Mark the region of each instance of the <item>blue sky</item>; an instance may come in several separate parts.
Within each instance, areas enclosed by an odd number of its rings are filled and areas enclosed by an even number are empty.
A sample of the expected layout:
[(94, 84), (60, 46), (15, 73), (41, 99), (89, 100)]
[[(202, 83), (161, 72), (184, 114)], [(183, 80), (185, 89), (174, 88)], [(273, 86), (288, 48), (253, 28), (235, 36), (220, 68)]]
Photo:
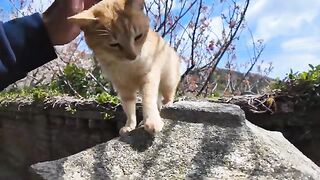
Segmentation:
[(262, 57), (265, 61), (270, 61), (274, 64), (274, 69), (270, 76), (274, 77), (283, 77), (291, 68), (295, 71), (302, 71), (308, 69), (308, 64), (320, 64), (320, 0), (307, 0), (303, 1), (299, 0), (282, 1), (276, 0), (254, 0), (249, 9), (247, 16), (247, 20), (255, 38), (263, 39), (266, 45), (266, 48)]
[[(252, 0), (246, 18), (249, 26), (253, 33), (255, 39), (263, 39), (266, 46), (261, 59), (267, 62), (272, 62), (274, 67), (273, 72), (269, 75), (272, 77), (284, 77), (286, 73), (292, 69), (295, 71), (302, 71), (308, 69), (308, 64), (320, 64), (320, 0), (292, 0), (288, 1), (270, 0)], [(248, 35), (244, 35), (238, 43), (237, 41), (238, 53), (238, 62), (245, 62), (249, 59), (247, 47), (250, 42), (250, 38)], [(10, 6), (9, 0), (0, 0), (0, 9), (9, 10)], [(40, 3), (49, 3), (45, 0), (35, 0), (34, 6), (39, 6)], [(0, 20), (5, 20), (2, 16)], [(223, 62), (220, 67), (224, 66)]]
[(2, 0), (1, 2), (0, 0), (0, 8), (5, 10), (10, 8), (11, 7), (9, 3), (8, 2), (10, 1), (6, 0)]
[[(268, 75), (275, 78), (277, 77), (284, 78), (291, 68), (295, 72), (308, 70), (310, 64), (316, 65), (320, 63), (320, 0), (307, 0), (303, 1), (299, 0), (282, 1), (276, 0), (251, 0), (246, 17), (246, 19), (248, 26), (252, 32), (255, 40), (262, 39), (266, 47), (260, 59), (264, 61), (263, 67), (267, 67), (269, 62), (273, 64), (274, 70)], [(245, 72), (241, 65), (246, 63), (250, 59), (251, 49), (251, 37), (249, 33), (244, 31), (241, 36), (240, 40), (236, 42), (238, 70)], [(215, 29), (216, 34), (221, 34), (222, 28), (220, 16), (220, 13), (225, 10), (219, 6), (219, 1), (204, 0), (205, 4), (215, 3), (213, 16), (211, 18), (211, 24)], [(225, 67), (226, 62), (225, 58), (219, 65), (219, 67)], [(243, 2), (243, 0), (237, 0), (237, 2)]]

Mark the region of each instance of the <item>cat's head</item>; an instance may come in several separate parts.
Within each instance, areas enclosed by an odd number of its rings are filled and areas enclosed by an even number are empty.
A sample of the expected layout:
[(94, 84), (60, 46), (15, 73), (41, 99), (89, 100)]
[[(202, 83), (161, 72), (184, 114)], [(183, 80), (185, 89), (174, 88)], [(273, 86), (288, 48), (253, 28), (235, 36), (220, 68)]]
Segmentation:
[(149, 18), (143, 13), (144, 0), (104, 0), (89, 9), (69, 18), (70, 21), (79, 25), (84, 32), (87, 44), (96, 54), (103, 52), (105, 52), (114, 59), (125, 60), (135, 60), (140, 53), (147, 36), (149, 29)]

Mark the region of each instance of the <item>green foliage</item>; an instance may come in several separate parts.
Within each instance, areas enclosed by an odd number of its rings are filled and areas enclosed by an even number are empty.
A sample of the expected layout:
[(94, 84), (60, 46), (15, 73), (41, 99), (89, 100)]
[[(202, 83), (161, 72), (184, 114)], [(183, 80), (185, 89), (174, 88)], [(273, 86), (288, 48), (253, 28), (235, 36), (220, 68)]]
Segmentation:
[(63, 74), (58, 76), (56, 80), (52, 82), (51, 87), (53, 89), (55, 89), (62, 93), (67, 94), (74, 96), (80, 96), (84, 98), (95, 98), (99, 95), (98, 99), (101, 99), (101, 102), (106, 102), (102, 100), (108, 98), (106, 99), (114, 100), (110, 97), (105, 97), (107, 93), (106, 93), (104, 88), (107, 87), (108, 84), (105, 79), (101, 76), (101, 71), (99, 67), (95, 66), (95, 67), (92, 72), (89, 71), (85, 69), (81, 68), (74, 64), (69, 64), (63, 69)]
[(83, 97), (88, 97), (89, 94), (88, 89), (90, 86), (90, 82), (86, 74), (86, 70), (82, 68), (80, 68), (74, 64), (69, 64), (63, 69), (63, 74), (58, 77), (52, 84), (52, 88), (55, 89), (55, 87), (59, 91), (64, 93), (69, 94), (74, 96), (77, 93)]
[(0, 92), (0, 101), (7, 100), (14, 100), (18, 98), (24, 98), (28, 97), (32, 98), (36, 101), (43, 101), (45, 98), (53, 96), (61, 95), (62, 94), (55, 90), (53, 90), (45, 86), (39, 86), (37, 87), (31, 88), (15, 89), (5, 92)]
[(219, 92), (215, 92), (213, 93), (208, 97), (211, 98), (217, 98), (221, 97), (221, 94)]
[[(75, 96), (87, 99), (92, 99), (96, 101), (101, 104), (112, 103), (110, 104), (117, 105), (120, 103), (117, 97), (109, 94), (106, 90), (111, 89), (107, 82), (102, 76), (101, 70), (98, 66), (94, 66), (92, 70), (88, 70), (80, 67), (75, 64), (70, 63), (64, 68), (62, 73), (55, 78), (49, 85), (44, 85), (33, 87), (13, 88), (7, 91), (0, 92), (0, 101), (7, 100), (12, 101), (18, 98), (27, 98), (32, 99), (36, 101), (44, 101), (48, 97), (63, 95)], [(76, 110), (70, 107), (65, 110), (72, 113), (72, 114), (76, 112)], [(106, 118), (109, 119), (111, 115), (105, 115)]]
[(102, 114), (103, 116), (104, 121), (105, 120), (109, 120), (114, 118), (115, 117), (113, 113), (109, 113), (103, 112)]
[(292, 69), (284, 80), (280, 81), (278, 78), (277, 82), (272, 85), (272, 89), (277, 89), (293, 97), (295, 97), (296, 101), (295, 104), (299, 107), (305, 109), (308, 107), (320, 106), (320, 65), (316, 66), (310, 65), (310, 70), (305, 72), (297, 73), (293, 73)]
[[(81, 96), (82, 98), (93, 99), (102, 104), (109, 103), (115, 105), (119, 104), (119, 99), (115, 96), (111, 95), (105, 91), (107, 89), (101, 84), (106, 84), (106, 82), (101, 75), (101, 70), (96, 66), (92, 72), (91, 76), (88, 75), (89, 71), (85, 69), (81, 68), (74, 64), (69, 64), (64, 68), (63, 72), (64, 73), (60, 75), (50, 84), (46, 86), (28, 87), (17, 89), (12, 89), (9, 91), (0, 93), (0, 101), (5, 100), (14, 100), (20, 97), (28, 97), (32, 98), (36, 101), (42, 101), (48, 97), (62, 95)], [(72, 112), (70, 113), (75, 113), (74, 109), (70, 108), (65, 110)]]
[(272, 89), (279, 89), (286, 92), (303, 94), (308, 93), (319, 93), (320, 79), (320, 65), (316, 66), (314, 66), (310, 64), (310, 70), (306, 72), (296, 73), (295, 73), (291, 70), (287, 77), (282, 81), (278, 79), (277, 78), (277, 82), (272, 85)]
[(28, 90), (32, 96), (34, 100), (38, 101), (42, 101), (46, 98), (48, 97), (60, 95), (61, 93), (56, 90), (48, 88), (44, 86), (39, 86), (41, 87), (37, 87), (31, 88)]
[(8, 101), (16, 99), (20, 96), (22, 95), (23, 97), (23, 94), (15, 91), (11, 91), (9, 92), (1, 92), (0, 95), (0, 100), (1, 102), (5, 100), (10, 100)]
[(118, 104), (120, 103), (118, 98), (115, 96), (113, 96), (106, 92), (101, 92), (103, 93), (100, 93), (95, 96), (95, 100), (101, 104), (107, 103), (110, 102), (108, 103)]
[(66, 111), (72, 113), (70, 114), (75, 114), (77, 111), (77, 109), (70, 107), (72, 106), (67, 106), (65, 109)]

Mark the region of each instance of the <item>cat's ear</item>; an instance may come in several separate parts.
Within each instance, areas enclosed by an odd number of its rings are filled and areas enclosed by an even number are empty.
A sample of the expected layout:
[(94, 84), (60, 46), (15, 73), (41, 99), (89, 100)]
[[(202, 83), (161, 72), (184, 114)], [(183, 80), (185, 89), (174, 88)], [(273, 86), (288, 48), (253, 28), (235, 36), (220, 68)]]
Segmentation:
[(73, 16), (69, 17), (68, 18), (69, 21), (77, 24), (82, 27), (85, 26), (87, 26), (94, 22), (98, 20), (98, 18), (96, 18), (93, 12), (89, 10), (85, 10)]
[(144, 7), (144, 0), (126, 0), (125, 7), (125, 9), (128, 9), (126, 10), (131, 9), (140, 10), (142, 11)]

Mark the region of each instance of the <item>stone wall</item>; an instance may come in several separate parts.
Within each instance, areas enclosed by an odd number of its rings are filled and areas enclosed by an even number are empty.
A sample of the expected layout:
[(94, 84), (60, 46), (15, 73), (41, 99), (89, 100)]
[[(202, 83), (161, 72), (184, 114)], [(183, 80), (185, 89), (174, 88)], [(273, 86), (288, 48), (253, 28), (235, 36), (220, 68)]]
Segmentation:
[(105, 142), (117, 136), (118, 132), (117, 124), (115, 118), (105, 119), (105, 113), (100, 112), (106, 112), (110, 115), (115, 115), (121, 121), (122, 114), (109, 104), (106, 104), (102, 106), (93, 101), (83, 101), (67, 98), (56, 98), (46, 100), (45, 103), (23, 99), (16, 101), (1, 102), (0, 110), (0, 179), (31, 179), (28, 169), (31, 164), (44, 161), (53, 160), (71, 155), (86, 149), (100, 143)]

